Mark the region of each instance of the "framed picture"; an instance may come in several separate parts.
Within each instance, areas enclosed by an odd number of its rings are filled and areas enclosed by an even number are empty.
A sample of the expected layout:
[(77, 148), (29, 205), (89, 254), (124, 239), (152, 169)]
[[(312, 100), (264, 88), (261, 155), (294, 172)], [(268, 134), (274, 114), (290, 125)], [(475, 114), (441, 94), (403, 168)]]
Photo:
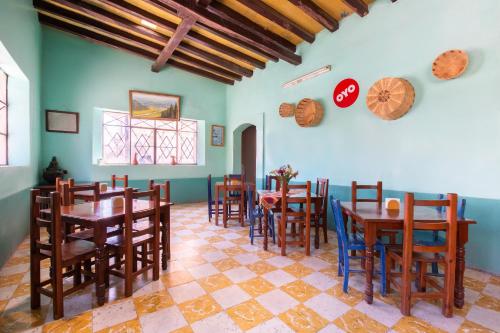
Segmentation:
[(163, 120), (178, 121), (180, 118), (180, 96), (157, 93), (145, 92), (144, 91), (130, 90), (129, 94), (130, 114), (131, 118), (135, 118), (155, 120)]
[(212, 125), (211, 128), (211, 145), (214, 146), (224, 146), (224, 126), (220, 125)]
[(75, 112), (71, 112), (52, 110), (46, 110), (46, 132), (57, 132), (64, 133), (79, 134), (79, 113)]

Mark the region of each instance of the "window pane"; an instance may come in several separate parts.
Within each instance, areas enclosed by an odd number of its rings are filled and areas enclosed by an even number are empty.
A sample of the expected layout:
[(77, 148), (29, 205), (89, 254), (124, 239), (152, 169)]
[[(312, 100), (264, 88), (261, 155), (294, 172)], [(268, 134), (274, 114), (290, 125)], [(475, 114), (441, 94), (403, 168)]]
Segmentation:
[(132, 118), (131, 121), (131, 126), (137, 127), (150, 128), (154, 128), (154, 124), (155, 124), (154, 120), (150, 120), (138, 119)]
[(131, 156), (133, 159), (136, 155), (139, 164), (154, 164), (154, 129), (148, 129), (138, 128), (132, 127), (132, 139), (131, 143), (132, 147), (131, 152)]
[(7, 138), (5, 135), (1, 135), (0, 133), (0, 165), (6, 165), (7, 159)]
[(7, 76), (4, 72), (0, 70), (0, 105), (2, 105), (6, 104), (7, 94)]
[(7, 130), (7, 109), (5, 106), (1, 105), (0, 106), (0, 133), (5, 134), (6, 134)]
[(157, 130), (156, 145), (157, 145), (156, 152), (157, 160), (157, 164), (162, 164), (171, 163), (171, 156), (175, 156), (176, 154), (177, 140), (177, 136), (175, 131)]
[(197, 121), (187, 120), (180, 120), (179, 123), (179, 130), (182, 131), (193, 132), (197, 132)]
[(127, 113), (117, 112), (104, 112), (103, 115), (103, 124), (106, 125), (112, 125), (125, 126), (129, 125), (129, 116)]
[(160, 129), (177, 130), (177, 122), (175, 121), (158, 121), (157, 119), (156, 123), (156, 127)]
[(107, 164), (126, 164), (130, 163), (130, 140), (129, 127), (121, 126), (113, 126), (103, 125), (103, 162)]
[(179, 155), (177, 159), (178, 163), (185, 164), (196, 164), (196, 132), (179, 132)]

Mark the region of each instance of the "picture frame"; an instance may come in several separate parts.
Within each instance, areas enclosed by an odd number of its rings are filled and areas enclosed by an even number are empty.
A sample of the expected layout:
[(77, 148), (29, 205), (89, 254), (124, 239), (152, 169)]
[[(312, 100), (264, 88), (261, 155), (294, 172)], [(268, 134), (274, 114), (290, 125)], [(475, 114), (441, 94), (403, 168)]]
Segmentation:
[(129, 90), (129, 110), (131, 118), (153, 120), (158, 120), (179, 121), (180, 117), (180, 96), (161, 93), (149, 92), (137, 90)]
[(223, 125), (212, 125), (211, 128), (211, 145), (214, 146), (220, 146), (220, 147), (224, 146), (224, 135), (225, 129)]
[(62, 111), (54, 110), (46, 110), (45, 114), (46, 128), (46, 132), (53, 132), (73, 134), (79, 134), (79, 113), (77, 112)]

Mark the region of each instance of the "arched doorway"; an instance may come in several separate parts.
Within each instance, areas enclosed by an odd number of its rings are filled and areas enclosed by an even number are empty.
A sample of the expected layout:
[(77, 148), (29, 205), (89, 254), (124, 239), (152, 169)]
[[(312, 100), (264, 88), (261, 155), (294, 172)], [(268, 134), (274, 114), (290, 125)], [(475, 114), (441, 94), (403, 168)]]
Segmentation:
[(256, 174), (257, 142), (257, 129), (255, 125), (249, 123), (245, 123), (237, 127), (233, 132), (233, 173), (244, 173), (246, 181), (254, 183), (256, 182)]

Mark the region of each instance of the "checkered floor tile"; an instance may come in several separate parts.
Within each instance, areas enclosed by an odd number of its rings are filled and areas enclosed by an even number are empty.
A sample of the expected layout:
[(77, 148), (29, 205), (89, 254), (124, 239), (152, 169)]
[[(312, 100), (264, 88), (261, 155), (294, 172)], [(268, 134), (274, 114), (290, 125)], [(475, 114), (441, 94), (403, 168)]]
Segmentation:
[[(474, 270), (466, 270), (466, 304), (463, 309), (456, 309), (454, 318), (443, 318), (438, 304), (420, 301), (413, 305), (411, 318), (402, 316), (397, 306), (399, 300), (396, 292), (387, 297), (376, 296), (372, 306), (363, 301), (364, 276), (352, 276), (349, 294), (344, 294), (336, 270), (337, 258), (335, 233), (329, 233), (329, 244), (321, 243), (320, 250), (312, 250), (312, 257), (306, 257), (302, 248), (289, 248), (288, 257), (280, 257), (277, 246), (271, 246), (269, 251), (263, 251), (261, 238), (252, 246), (249, 242), (247, 229), (233, 223), (226, 229), (207, 222), (206, 204), (175, 205), (172, 214), (172, 258), (167, 271), (163, 271), (159, 281), (151, 282), (151, 275), (138, 279), (134, 284), (134, 296), (129, 298), (123, 298), (123, 280), (111, 279), (107, 304), (97, 308), (94, 290), (91, 286), (79, 293), (65, 298), (65, 319), (53, 321), (51, 300), (42, 296), (42, 308), (32, 311), (29, 304), (29, 243), (26, 239), (0, 271), (0, 332), (210, 332), (437, 332), (489, 332), (500, 331), (500, 278)], [(44, 264), (42, 273), (48, 276), (48, 265)]]

